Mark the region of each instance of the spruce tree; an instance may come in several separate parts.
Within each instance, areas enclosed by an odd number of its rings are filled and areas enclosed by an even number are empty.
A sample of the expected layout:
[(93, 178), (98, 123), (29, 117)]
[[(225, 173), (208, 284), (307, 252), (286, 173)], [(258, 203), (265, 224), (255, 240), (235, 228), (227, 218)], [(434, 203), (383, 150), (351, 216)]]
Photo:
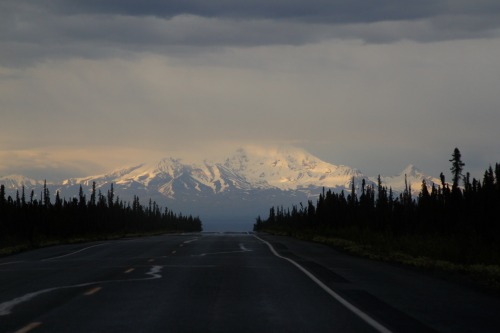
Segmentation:
[(23, 183), (22, 188), (21, 201), (21, 205), (24, 207), (26, 204), (25, 189), (25, 187)]
[(92, 186), (92, 191), (90, 201), (90, 205), (91, 207), (95, 207), (96, 205), (96, 185), (95, 181), (93, 181)]
[(461, 160), (461, 154), (458, 148), (455, 148), (452, 157), (453, 158), (448, 161), (452, 162), (452, 166), (450, 169), (452, 173), (453, 177), (453, 181), (452, 190), (454, 190), (458, 189), (459, 181), (462, 176), (462, 172), (465, 165)]
[(113, 207), (114, 201), (114, 188), (113, 183), (111, 183), (110, 190), (108, 190), (107, 198), (108, 202), (108, 207)]
[(0, 185), (0, 205), (4, 205), (6, 202), (5, 194), (6, 195), (5, 187), (2, 183), (2, 185)]

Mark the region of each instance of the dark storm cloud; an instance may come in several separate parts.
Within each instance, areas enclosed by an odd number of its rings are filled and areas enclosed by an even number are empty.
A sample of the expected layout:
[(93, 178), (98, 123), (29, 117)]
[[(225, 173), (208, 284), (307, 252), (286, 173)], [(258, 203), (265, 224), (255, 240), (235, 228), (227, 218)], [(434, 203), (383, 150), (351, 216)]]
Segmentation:
[(430, 0), (412, 1), (403, 1), (329, 0), (214, 0), (175, 0), (163, 1), (157, 0), (145, 1), (125, 0), (101, 1), (97, 0), (81, 1), (54, 0), (50, 2), (51, 8), (64, 13), (75, 14), (87, 13), (94, 14), (113, 14), (137, 16), (142, 15), (164, 17), (173, 17), (179, 15), (187, 14), (205, 17), (236, 18), (294, 19), (312, 21), (322, 21), (334, 23), (346, 23), (371, 22), (383, 20), (401, 20), (414, 19), (434, 15), (445, 7), (443, 3)]
[(171, 0), (167, 1), (157, 0), (142, 1), (128, 0), (111, 0), (106, 1), (94, 0), (52, 0), (46, 2), (53, 11), (68, 14), (102, 14), (136, 16), (147, 15), (168, 18), (185, 14), (208, 17), (250, 19), (255, 18), (262, 18), (275, 20), (288, 19), (330, 23), (366, 23), (382, 21), (422, 19), (439, 16), (484, 16), (497, 15), (500, 10), (500, 3), (495, 0), (421, 0), (417, 1), (383, 0), (240, 0)]
[(190, 15), (206, 18), (227, 19), (240, 21), (251, 20), (269, 20), (277, 22), (283, 21), (330, 25), (349, 24), (364, 24), (391, 21), (431, 20), (442, 27), (459, 25), (466, 30), (483, 30), (499, 26), (500, 1), (492, 0), (424, 0), (414, 1), (384, 0), (220, 0), (147, 0), (143, 1), (129, 0), (47, 0), (43, 1), (11, 0), (4, 0), (0, 5), (4, 17), (9, 22), (15, 21), (15, 27), (7, 27), (5, 22), (2, 24), (7, 30), (25, 28), (27, 18), (38, 21), (46, 17), (57, 18), (69, 16), (73, 18), (79, 15), (87, 17), (97, 16), (102, 24), (116, 16), (141, 17), (155, 17), (167, 20), (180, 15)]
[(167, 53), (183, 52), (196, 53), (202, 49), (227, 46), (299, 45), (330, 39), (358, 39), (370, 43), (386, 43), (407, 39), (421, 42), (496, 36), (500, 25), (500, 2), (483, 0), (475, 1), (442, 1), (423, 0), (419, 1), (313, 0), (304, 1), (292, 0), (180, 0), (158, 1), (114, 0), (110, 1), (86, 0), (47, 0), (43, 1), (5, 0), (0, 2), (0, 64), (9, 65), (29, 63), (38, 59), (55, 58), (65, 58), (75, 56), (94, 58), (140, 52)]

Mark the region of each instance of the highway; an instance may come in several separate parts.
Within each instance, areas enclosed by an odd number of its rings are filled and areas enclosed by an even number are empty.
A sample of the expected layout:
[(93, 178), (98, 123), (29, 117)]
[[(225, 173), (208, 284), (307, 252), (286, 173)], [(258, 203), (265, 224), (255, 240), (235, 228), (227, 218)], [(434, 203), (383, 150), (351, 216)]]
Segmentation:
[(500, 298), (439, 276), (403, 267), (350, 256), (323, 245), (263, 234), (241, 233), (191, 233), (48, 247), (11, 256), (0, 258), (0, 332), (304, 332), (500, 332)]

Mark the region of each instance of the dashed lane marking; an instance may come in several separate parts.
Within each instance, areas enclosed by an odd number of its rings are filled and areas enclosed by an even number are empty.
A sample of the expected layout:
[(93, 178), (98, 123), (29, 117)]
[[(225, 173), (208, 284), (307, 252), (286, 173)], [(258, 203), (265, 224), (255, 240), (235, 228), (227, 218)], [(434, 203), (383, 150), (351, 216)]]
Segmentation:
[(134, 271), (136, 269), (133, 268), (131, 268), (127, 270), (123, 273), (128, 274)]
[(97, 287), (93, 288), (84, 293), (85, 296), (90, 296), (98, 292), (103, 288), (100, 287)]
[(38, 327), (43, 323), (39, 322), (33, 322), (16, 331), (15, 333), (25, 333), (29, 332)]

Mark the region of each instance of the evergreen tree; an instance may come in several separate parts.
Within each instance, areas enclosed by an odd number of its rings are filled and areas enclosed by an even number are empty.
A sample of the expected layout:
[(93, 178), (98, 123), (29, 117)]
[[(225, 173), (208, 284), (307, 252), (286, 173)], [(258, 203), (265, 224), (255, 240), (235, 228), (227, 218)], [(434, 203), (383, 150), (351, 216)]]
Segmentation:
[(4, 205), (6, 203), (6, 199), (5, 194), (6, 196), (5, 187), (2, 183), (2, 185), (0, 185), (0, 206)]
[(43, 203), (45, 207), (49, 207), (51, 203), (50, 198), (50, 194), (49, 190), (47, 186), (46, 180), (44, 180), (43, 193)]
[(61, 200), (59, 191), (56, 191), (55, 206), (58, 210), (59, 209), (62, 207), (62, 200)]
[(426, 181), (424, 178), (422, 181), (420, 196), (419, 194), (420, 201), (421, 199), (425, 200), (429, 200), (427, 199), (430, 198), (430, 194), (429, 194), (427, 186)]
[(86, 196), (84, 194), (83, 189), (81, 184), (80, 183), (79, 192), (79, 199), (78, 203), (81, 208), (84, 208), (86, 204)]
[(25, 189), (24, 183), (22, 186), (21, 204), (24, 207), (26, 204)]
[(452, 157), (453, 158), (448, 161), (452, 162), (452, 166), (450, 169), (452, 173), (453, 179), (452, 191), (456, 191), (457, 190), (459, 185), (459, 181), (463, 175), (462, 174), (463, 168), (465, 165), (461, 160), (461, 154), (458, 148), (455, 148)]
[(96, 184), (94, 180), (92, 186), (92, 191), (90, 201), (90, 206), (95, 207), (96, 205)]
[(351, 183), (351, 187), (350, 204), (354, 207), (356, 204), (357, 199), (356, 195), (355, 182), (355, 178), (353, 175)]
[(108, 203), (108, 207), (113, 207), (114, 199), (114, 188), (113, 183), (111, 183), (110, 190), (108, 190), (107, 199)]

